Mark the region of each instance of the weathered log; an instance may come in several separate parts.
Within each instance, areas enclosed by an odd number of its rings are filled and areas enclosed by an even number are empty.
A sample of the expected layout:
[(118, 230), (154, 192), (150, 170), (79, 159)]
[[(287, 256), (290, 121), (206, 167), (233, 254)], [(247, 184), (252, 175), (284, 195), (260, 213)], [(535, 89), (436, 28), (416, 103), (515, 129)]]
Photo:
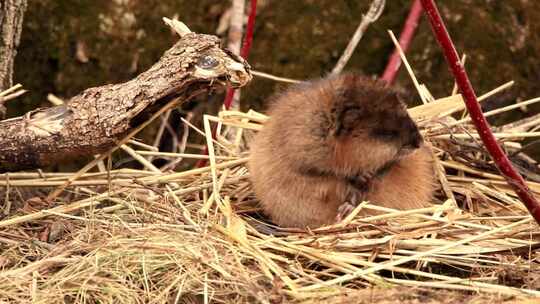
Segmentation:
[(237, 87), (242, 86), (251, 80), (249, 65), (243, 59), (220, 48), (218, 37), (192, 33), (187, 33), (177, 43), (163, 55), (161, 59), (148, 70), (129, 81), (124, 83), (90, 88), (73, 97), (64, 105), (31, 111), (20, 117), (0, 121), (0, 172), (36, 168), (70, 159), (102, 153), (117, 145), (118, 141), (166, 104), (176, 99), (179, 104), (188, 100), (193, 96), (228, 84)]

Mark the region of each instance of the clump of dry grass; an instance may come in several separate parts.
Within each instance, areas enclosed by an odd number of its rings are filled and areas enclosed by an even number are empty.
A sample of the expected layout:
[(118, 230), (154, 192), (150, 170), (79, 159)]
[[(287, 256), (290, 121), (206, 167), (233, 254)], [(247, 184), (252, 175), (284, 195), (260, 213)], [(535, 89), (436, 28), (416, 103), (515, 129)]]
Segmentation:
[[(441, 301), (475, 296), (488, 301), (540, 296), (540, 271), (536, 249), (539, 245), (537, 226), (483, 151), (467, 118), (456, 120), (450, 115), (463, 111), (463, 103), (459, 94), (410, 109), (426, 138), (433, 145), (440, 187), (434, 207), (407, 211), (387, 209), (365, 202), (340, 224), (307, 231), (273, 227), (262, 217), (250, 188), (246, 164), (248, 139), (260, 129), (267, 117), (257, 112), (223, 111), (217, 117), (205, 116), (205, 130), (196, 130), (206, 136), (209, 147), (210, 166), (182, 172), (158, 172), (154, 169), (141, 170), (123, 169), (80, 174), (33, 172), (1, 174), (0, 185), (3, 189), (5, 219), (0, 221), (0, 302), (73, 303), (238, 303), (317, 302), (368, 301), (375, 296), (366, 292), (365, 286), (375, 286), (376, 299), (382, 302), (381, 293), (390, 292), (388, 300), (421, 301), (426, 293)], [(520, 151), (522, 138), (539, 136), (530, 120), (502, 127), (496, 134), (510, 153)], [(130, 152), (140, 156), (139, 161), (145, 166), (145, 157), (202, 158), (206, 156), (175, 153), (164, 153), (132, 141)], [(65, 186), (69, 180), (71, 186), (53, 202), (44, 201), (35, 189), (46, 192)], [(383, 214), (363, 218), (355, 216), (361, 208), (375, 209)], [(536, 195), (540, 194), (540, 181), (536, 180), (530, 167), (529, 185)], [(492, 115), (538, 101), (536, 99), (487, 113)], [(211, 123), (217, 123), (219, 136), (214, 141), (211, 136)], [(434, 289), (450, 290), (446, 299), (433, 293)], [(395, 292), (392, 286), (402, 286), (408, 292)], [(523, 162), (530, 163), (524, 155), (516, 153)], [(274, 228), (274, 235), (263, 233)], [(500, 88), (480, 98), (485, 99)], [(423, 96), (429, 95), (425, 86)]]

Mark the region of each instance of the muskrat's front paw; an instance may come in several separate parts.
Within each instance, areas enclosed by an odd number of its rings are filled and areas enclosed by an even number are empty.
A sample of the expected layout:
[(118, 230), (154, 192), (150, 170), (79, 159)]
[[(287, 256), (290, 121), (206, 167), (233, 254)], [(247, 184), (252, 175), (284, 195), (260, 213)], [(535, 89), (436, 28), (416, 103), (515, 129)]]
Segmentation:
[(351, 203), (347, 202), (345, 202), (338, 207), (338, 212), (336, 216), (336, 222), (340, 222), (345, 218), (354, 210), (356, 206)]

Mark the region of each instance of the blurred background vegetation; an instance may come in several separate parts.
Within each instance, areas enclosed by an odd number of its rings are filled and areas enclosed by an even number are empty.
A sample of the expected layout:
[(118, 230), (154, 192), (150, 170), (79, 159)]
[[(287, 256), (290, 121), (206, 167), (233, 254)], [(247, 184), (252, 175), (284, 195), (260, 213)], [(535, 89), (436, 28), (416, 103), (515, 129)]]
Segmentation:
[[(175, 14), (195, 32), (215, 34), (222, 14), (231, 6), (228, 0), (41, 0), (29, 2), (15, 67), (14, 83), (21, 82), (30, 93), (7, 104), (9, 116), (18, 115), (40, 106), (51, 106), (45, 99), (48, 92), (63, 98), (68, 98), (89, 87), (129, 80), (152, 65), (177, 39), (160, 19), (164, 16), (171, 17)], [(460, 53), (465, 52), (468, 57), (466, 66), (478, 94), (482, 94), (510, 80), (517, 81), (512, 89), (499, 94), (486, 104), (489, 109), (540, 95), (540, 1), (514, 0), (499, 1), (485, 0), (456, 0), (452, 1), (439, 1), (442, 13)], [(260, 0), (253, 45), (249, 60), (254, 69), (281, 76), (299, 79), (322, 77), (331, 70), (370, 4), (371, 0)], [(386, 30), (391, 29), (398, 35), (409, 10), (412, 0), (393, 0), (388, 2), (381, 18), (368, 29), (346, 68), (370, 75), (381, 75), (393, 48)], [(422, 17), (420, 25), (407, 55), (420, 81), (426, 84), (436, 98), (450, 95), (453, 85), (450, 74), (426, 20)], [(265, 98), (287, 85), (255, 77), (251, 84), (242, 91), (242, 107), (263, 110)], [(418, 103), (412, 83), (402, 67), (395, 84), (412, 93), (411, 103)], [(523, 111), (513, 111), (512, 115), (524, 116), (537, 113), (540, 108), (533, 106)], [(217, 95), (211, 102), (219, 104), (221, 97)]]

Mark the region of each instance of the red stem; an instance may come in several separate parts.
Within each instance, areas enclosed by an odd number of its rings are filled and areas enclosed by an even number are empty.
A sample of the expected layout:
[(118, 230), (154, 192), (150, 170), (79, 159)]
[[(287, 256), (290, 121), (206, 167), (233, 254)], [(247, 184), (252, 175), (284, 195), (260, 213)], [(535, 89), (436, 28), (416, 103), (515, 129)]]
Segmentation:
[(465, 100), (466, 107), (470, 114), (472, 120), (487, 150), (490, 154), (499, 170), (524, 204), (538, 224), (540, 224), (540, 206), (530, 190), (522, 176), (514, 169), (508, 158), (497, 142), (484, 115), (483, 114), (474, 91), (464, 68), (460, 61), (458, 54), (440, 15), (436, 5), (433, 0), (420, 0), (431, 24), (432, 29), (442, 49), (460, 90)]
[[(246, 28), (246, 32), (243, 41), (242, 47), (240, 51), (240, 56), (247, 60), (251, 47), (253, 39), (254, 27), (255, 23), (256, 13), (257, 0), (250, 0), (250, 12), (247, 23)], [(232, 104), (234, 97), (235, 89), (231, 88), (227, 88), (226, 95), (223, 103), (226, 110), (229, 110)], [(205, 166), (208, 161), (204, 159), (202, 159), (197, 162), (196, 167), (200, 168)], [(212, 131), (212, 137), (215, 139), (216, 128), (214, 127)], [(202, 155), (208, 155), (208, 149), (206, 146)]]
[(232, 104), (233, 99), (235, 94), (235, 89), (233, 88), (227, 88), (226, 95), (223, 103), (225, 107), (226, 110), (229, 110)]
[[(420, 0), (414, 0), (404, 25), (399, 39), (399, 43), (403, 51), (406, 52), (411, 42), (419, 22), (419, 19), (422, 13), (422, 5)], [(388, 84), (392, 84), (396, 77), (400, 66), (401, 66), (401, 58), (397, 49), (395, 49), (390, 58), (381, 79), (385, 80)]]
[(257, 2), (257, 0), (251, 0), (250, 5), (250, 14), (249, 14), (247, 23), (246, 28), (246, 32), (241, 50), (240, 49), (240, 54), (244, 59), (248, 58), (252, 43), (253, 39), (254, 28), (255, 22)]

